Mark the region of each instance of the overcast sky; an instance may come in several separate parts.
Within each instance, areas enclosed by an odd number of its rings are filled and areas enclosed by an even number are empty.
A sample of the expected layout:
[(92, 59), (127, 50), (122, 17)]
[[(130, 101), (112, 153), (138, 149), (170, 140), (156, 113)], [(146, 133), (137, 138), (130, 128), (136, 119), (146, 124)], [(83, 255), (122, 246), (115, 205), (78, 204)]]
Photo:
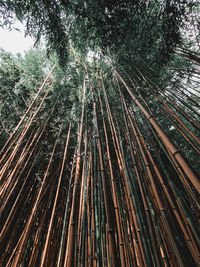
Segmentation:
[(5, 29), (0, 28), (0, 47), (7, 51), (14, 53), (19, 53), (24, 54), (24, 51), (26, 51), (33, 47), (34, 41), (32, 38), (28, 37), (25, 38), (24, 35), (24, 26), (20, 22), (16, 22), (15, 27), (19, 29), (20, 29), (20, 31), (14, 30), (10, 31)]

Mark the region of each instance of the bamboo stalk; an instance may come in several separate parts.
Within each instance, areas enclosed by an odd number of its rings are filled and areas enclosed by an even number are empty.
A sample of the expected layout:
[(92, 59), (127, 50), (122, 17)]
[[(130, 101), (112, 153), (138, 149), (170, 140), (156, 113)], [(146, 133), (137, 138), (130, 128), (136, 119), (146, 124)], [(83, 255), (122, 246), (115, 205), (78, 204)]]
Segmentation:
[(133, 93), (122, 78), (114, 68), (114, 71), (116, 75), (121, 81), (128, 92), (136, 104), (140, 109), (152, 125), (162, 140), (164, 144), (171, 152), (174, 158), (175, 158), (182, 168), (187, 175), (191, 182), (198, 192), (199, 194), (200, 192), (200, 183), (198, 179), (186, 161), (183, 157), (180, 152), (167, 136), (158, 124), (154, 118), (153, 115), (148, 113), (140, 103), (134, 95)]
[(22, 256), (22, 252), (26, 243), (30, 230), (33, 220), (35, 214), (39, 203), (40, 197), (42, 193), (44, 187), (45, 181), (48, 175), (48, 174), (56, 147), (61, 130), (60, 131), (54, 145), (52, 152), (45, 174), (43, 181), (43, 183), (40, 188), (33, 208), (25, 227), (23, 232), (10, 258), (9, 261), (9, 263), (14, 255), (13, 263), (12, 263), (14, 267), (18, 265), (20, 261)]
[(60, 189), (61, 181), (63, 174), (66, 158), (68, 146), (70, 134), (71, 128), (71, 122), (70, 120), (69, 124), (67, 136), (66, 140), (65, 147), (64, 151), (62, 164), (58, 181), (57, 189), (55, 198), (50, 221), (47, 235), (44, 248), (42, 257), (41, 262), (41, 266), (44, 266), (45, 262), (46, 254), (48, 253), (48, 249), (50, 236), (52, 230), (52, 226), (55, 213), (56, 205), (57, 205), (58, 197)]
[(83, 130), (84, 117), (85, 105), (85, 81), (84, 79), (83, 88), (83, 98), (81, 122), (79, 136), (77, 156), (75, 179), (73, 191), (72, 207), (71, 209), (69, 227), (69, 232), (67, 241), (67, 245), (65, 257), (64, 266), (72, 266), (74, 259), (74, 243), (75, 233), (76, 219), (78, 215), (78, 211), (77, 213), (75, 209), (75, 204), (77, 203), (79, 195), (78, 190), (80, 179), (81, 151), (82, 138)]

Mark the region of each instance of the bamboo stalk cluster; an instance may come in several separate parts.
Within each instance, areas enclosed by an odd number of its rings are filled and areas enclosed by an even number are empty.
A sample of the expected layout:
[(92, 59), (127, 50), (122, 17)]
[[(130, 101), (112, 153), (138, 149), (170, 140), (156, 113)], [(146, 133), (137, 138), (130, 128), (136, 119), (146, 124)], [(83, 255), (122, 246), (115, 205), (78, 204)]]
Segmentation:
[[(49, 91), (45, 91), (45, 96), (40, 98), (37, 108), (31, 113), (44, 86), (39, 91), (34, 101), (1, 151), (0, 172), (1, 215), (0, 246), (0, 266), (138, 266), (199, 266), (200, 259), (199, 248), (199, 197), (200, 185), (197, 175), (182, 155), (181, 151), (177, 148), (158, 123), (149, 105), (140, 92), (136, 90), (137, 97), (134, 92), (116, 70), (114, 70), (117, 81), (116, 86), (121, 114), (117, 113), (108, 96), (109, 92), (102, 77), (98, 79), (97, 86), (90, 82), (83, 80), (82, 101), (82, 110), (77, 132), (77, 141), (75, 145), (72, 136), (73, 120), (69, 118), (65, 144), (62, 148), (59, 144), (59, 139), (63, 132), (63, 128), (59, 130), (47, 162), (43, 162), (40, 155), (41, 149), (41, 141), (45, 139), (45, 129), (49, 120), (42, 126), (36, 127), (33, 122), (42, 106)], [(166, 99), (152, 87), (151, 90), (157, 100), (163, 114), (171, 120), (173, 124), (185, 139), (193, 148), (195, 153), (199, 154), (199, 139), (178, 116), (170, 106), (172, 105), (198, 128), (200, 124), (182, 109), (165, 91)], [(88, 92), (92, 97), (92, 114), (89, 114), (87, 100)], [(62, 160), (57, 163), (56, 152), (62, 152)], [(140, 113), (139, 117), (133, 110), (134, 105), (139, 107)], [(129, 94), (133, 101), (127, 101), (124, 91)], [(39, 167), (40, 177), (35, 174)]]

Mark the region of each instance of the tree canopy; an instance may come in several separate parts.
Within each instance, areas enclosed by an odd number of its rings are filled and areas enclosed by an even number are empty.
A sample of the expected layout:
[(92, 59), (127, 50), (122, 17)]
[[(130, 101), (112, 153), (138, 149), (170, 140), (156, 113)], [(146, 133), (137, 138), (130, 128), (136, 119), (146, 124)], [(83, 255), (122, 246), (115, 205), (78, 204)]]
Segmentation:
[[(127, 59), (133, 63), (140, 57), (152, 64), (162, 64), (168, 61), (177, 44), (182, 44), (181, 31), (188, 26), (187, 17), (191, 14), (191, 10), (198, 10), (198, 2), (194, 1), (176, 1), (172, 0), (162, 1), (134, 1), (130, 0), (108, 1), (83, 1), (79, 0), (73, 1), (54, 1), (56, 0), (48, 1), (44, 0), (40, 1), (17, 1), (5, 0), (1, 2), (1, 13), (3, 17), (2, 25), (10, 27), (16, 18), (26, 23), (26, 33), (34, 37), (37, 43), (43, 35), (47, 41), (47, 45), (50, 50), (56, 50), (62, 62), (67, 59), (68, 51), (68, 45), (71, 41), (75, 47), (81, 49), (82, 53), (97, 46), (101, 48), (105, 52), (119, 57), (120, 63), (122, 59), (126, 61)], [(197, 38), (199, 38), (199, 27), (197, 27)], [(193, 20), (198, 21), (192, 12)]]

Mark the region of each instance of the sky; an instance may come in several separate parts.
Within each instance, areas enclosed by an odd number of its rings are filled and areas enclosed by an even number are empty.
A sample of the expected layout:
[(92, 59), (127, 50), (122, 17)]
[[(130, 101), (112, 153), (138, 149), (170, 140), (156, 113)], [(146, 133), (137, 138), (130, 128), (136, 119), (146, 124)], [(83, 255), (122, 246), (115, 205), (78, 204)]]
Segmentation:
[(14, 27), (19, 29), (21, 31), (14, 30), (14, 29), (11, 31), (7, 29), (4, 29), (0, 28), (0, 47), (4, 49), (6, 51), (14, 53), (14, 54), (19, 53), (24, 54), (24, 51), (28, 51), (29, 49), (33, 48), (34, 41), (32, 38), (28, 37), (25, 38), (24, 33), (24, 27), (22, 23), (18, 22), (16, 22), (14, 26)]

